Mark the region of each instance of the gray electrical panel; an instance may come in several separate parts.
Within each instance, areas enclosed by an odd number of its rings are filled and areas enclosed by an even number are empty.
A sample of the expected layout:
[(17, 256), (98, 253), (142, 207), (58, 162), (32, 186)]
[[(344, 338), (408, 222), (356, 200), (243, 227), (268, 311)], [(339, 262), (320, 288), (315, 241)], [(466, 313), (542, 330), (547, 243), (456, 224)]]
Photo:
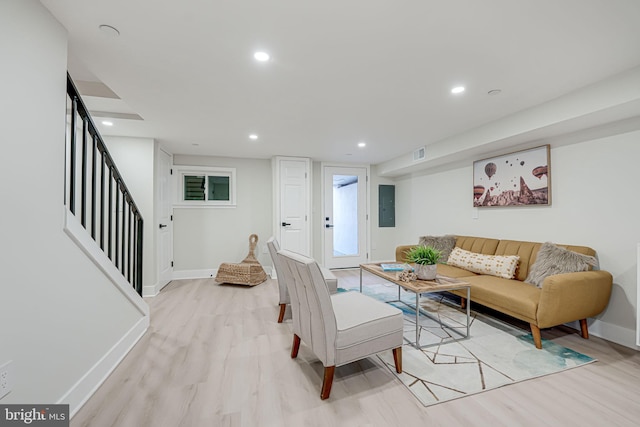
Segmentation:
[(395, 227), (395, 185), (379, 185), (379, 196), (378, 200), (379, 204), (379, 227)]

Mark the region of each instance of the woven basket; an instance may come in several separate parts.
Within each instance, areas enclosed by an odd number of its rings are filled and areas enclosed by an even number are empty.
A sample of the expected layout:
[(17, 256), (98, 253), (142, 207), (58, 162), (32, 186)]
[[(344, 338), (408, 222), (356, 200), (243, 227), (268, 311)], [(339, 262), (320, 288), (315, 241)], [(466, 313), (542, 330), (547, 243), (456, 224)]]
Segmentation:
[(267, 275), (260, 263), (255, 259), (254, 251), (258, 241), (258, 237), (255, 233), (249, 236), (250, 248), (249, 253), (245, 259), (240, 263), (222, 263), (218, 270), (215, 280), (220, 283), (227, 283), (254, 286), (259, 284), (267, 280)]

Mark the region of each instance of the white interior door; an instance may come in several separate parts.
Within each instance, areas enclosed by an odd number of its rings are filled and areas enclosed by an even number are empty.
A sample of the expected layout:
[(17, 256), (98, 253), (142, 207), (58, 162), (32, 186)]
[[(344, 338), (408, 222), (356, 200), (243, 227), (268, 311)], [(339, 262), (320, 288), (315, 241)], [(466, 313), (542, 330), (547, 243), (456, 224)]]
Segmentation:
[(351, 167), (325, 166), (323, 170), (324, 214), (323, 223), (324, 245), (324, 265), (329, 268), (341, 268), (356, 267), (368, 259), (366, 240), (367, 220), (367, 169), (363, 167)]
[(280, 197), (278, 222), (277, 227), (279, 231), (276, 235), (282, 248), (305, 255), (310, 257), (310, 241), (309, 212), (310, 200), (308, 180), (309, 170), (309, 161), (305, 159), (280, 159), (279, 163), (279, 191)]
[(157, 176), (157, 210), (158, 224), (156, 225), (157, 239), (158, 291), (172, 279), (173, 273), (173, 241), (172, 212), (171, 185), (170, 176), (172, 164), (172, 159), (171, 155), (159, 149), (158, 155)]

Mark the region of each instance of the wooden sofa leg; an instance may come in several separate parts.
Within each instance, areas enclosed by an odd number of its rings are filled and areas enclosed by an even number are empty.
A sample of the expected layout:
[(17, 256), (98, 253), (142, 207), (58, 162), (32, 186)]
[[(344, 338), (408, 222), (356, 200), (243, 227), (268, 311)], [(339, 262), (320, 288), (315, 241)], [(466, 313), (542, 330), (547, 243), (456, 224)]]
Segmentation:
[(280, 304), (280, 310), (278, 319), (278, 323), (282, 323), (283, 321), (286, 309), (286, 304)]
[(392, 349), (396, 371), (398, 373), (402, 373), (402, 347)]
[(530, 324), (531, 331), (534, 342), (535, 345), (537, 349), (542, 349), (541, 337), (541, 333), (539, 327), (536, 326), (538, 325)]
[(588, 327), (587, 323), (587, 319), (580, 319), (581, 334), (582, 338), (587, 339), (589, 339)]
[(462, 309), (466, 309), (466, 306), (467, 302), (466, 298), (462, 297), (461, 296), (460, 308)]
[(335, 366), (324, 367), (324, 376), (322, 388), (321, 393), (321, 400), (326, 400), (329, 396), (331, 391), (334, 374), (335, 370)]
[(300, 339), (295, 333), (294, 336), (293, 343), (291, 353), (291, 358), (296, 358), (298, 354), (298, 352), (300, 345)]

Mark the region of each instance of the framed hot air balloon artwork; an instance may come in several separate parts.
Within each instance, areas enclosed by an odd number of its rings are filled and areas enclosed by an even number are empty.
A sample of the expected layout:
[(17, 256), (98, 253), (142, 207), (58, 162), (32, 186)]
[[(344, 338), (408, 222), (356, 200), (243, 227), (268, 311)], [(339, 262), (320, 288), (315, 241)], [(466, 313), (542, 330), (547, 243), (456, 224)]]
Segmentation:
[(473, 162), (473, 207), (493, 207), (516, 206), (551, 205), (550, 156), (550, 148), (548, 144), (538, 147)]

